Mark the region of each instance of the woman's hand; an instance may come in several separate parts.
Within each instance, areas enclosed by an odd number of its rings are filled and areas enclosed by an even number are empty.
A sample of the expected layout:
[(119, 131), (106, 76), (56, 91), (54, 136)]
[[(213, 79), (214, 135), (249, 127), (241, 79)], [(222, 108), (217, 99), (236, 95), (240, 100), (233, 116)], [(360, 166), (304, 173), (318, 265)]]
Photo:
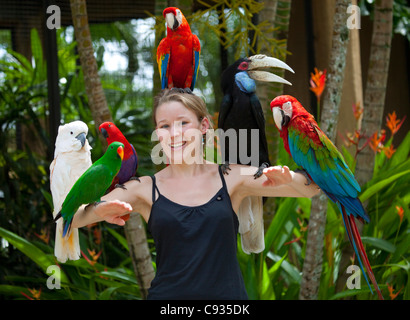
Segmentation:
[(267, 179), (263, 184), (263, 186), (280, 186), (278, 185), (288, 184), (292, 182), (292, 176), (288, 167), (286, 166), (273, 166), (275, 167), (264, 168), (263, 173)]
[(98, 216), (104, 220), (112, 224), (116, 224), (124, 227), (126, 220), (124, 216), (128, 214), (133, 210), (130, 204), (122, 201), (116, 200), (112, 201), (106, 201), (98, 203), (94, 210), (94, 214)]

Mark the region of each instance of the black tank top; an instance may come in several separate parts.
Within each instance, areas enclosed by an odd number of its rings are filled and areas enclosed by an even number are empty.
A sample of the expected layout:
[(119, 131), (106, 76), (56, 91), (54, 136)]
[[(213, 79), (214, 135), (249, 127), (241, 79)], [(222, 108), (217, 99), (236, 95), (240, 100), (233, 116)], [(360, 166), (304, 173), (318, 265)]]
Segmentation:
[[(151, 284), (148, 295), (148, 299), (180, 300), (184, 299), (231, 300), (248, 299), (237, 257), (237, 237), (239, 222), (237, 216), (233, 210), (230, 198), (221, 169), (218, 167), (223, 187), (206, 203), (198, 206), (185, 206), (174, 202), (163, 196), (159, 191), (156, 185), (155, 176), (151, 177), (153, 181), (153, 203), (148, 224), (148, 228), (154, 239), (157, 254), (156, 259), (156, 275)], [(156, 191), (159, 195), (156, 200)]]

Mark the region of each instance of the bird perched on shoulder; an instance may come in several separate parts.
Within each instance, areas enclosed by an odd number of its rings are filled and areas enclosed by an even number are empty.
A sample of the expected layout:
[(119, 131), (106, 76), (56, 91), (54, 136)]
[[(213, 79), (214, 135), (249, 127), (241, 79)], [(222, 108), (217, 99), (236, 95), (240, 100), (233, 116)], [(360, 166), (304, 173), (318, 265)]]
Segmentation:
[[(54, 159), (50, 165), (50, 187), (54, 206), (53, 217), (56, 217), (68, 193), (74, 184), (83, 173), (92, 165), (91, 154), (91, 148), (86, 137), (88, 133), (88, 127), (83, 121), (75, 121), (59, 126), (55, 147)], [(76, 260), (80, 258), (80, 250), (78, 230), (74, 228), (68, 238), (63, 238), (63, 221), (59, 220), (56, 225), (55, 248), (55, 255), (60, 262), (65, 263), (67, 259)]]
[[(228, 67), (222, 74), (221, 85), (224, 96), (220, 108), (218, 119), (218, 126), (222, 131), (220, 138), (222, 155), (222, 160), (226, 162), (222, 167), (224, 173), (228, 173), (230, 163), (259, 166), (259, 170), (255, 174), (255, 178), (261, 176), (264, 168), (270, 166), (267, 141), (265, 131), (265, 120), (262, 108), (256, 93), (256, 84), (255, 80), (267, 82), (278, 82), (292, 85), (288, 81), (274, 74), (260, 69), (272, 67), (293, 71), (287, 64), (277, 59), (263, 55), (255, 55), (250, 57), (240, 59)], [(247, 253), (254, 252), (259, 252), (264, 249), (263, 222), (263, 206), (261, 197), (248, 197), (242, 202), (238, 214), (240, 222), (240, 230), (243, 250)], [(232, 145), (236, 145), (235, 153), (230, 152)], [(235, 136), (230, 135), (228, 130), (234, 130)], [(258, 135), (255, 142), (254, 130)], [(240, 150), (246, 146), (246, 153)], [(253, 147), (257, 148), (257, 152), (253, 153)], [(242, 141), (246, 137), (246, 142)], [(243, 136), (240, 131), (244, 132)]]
[(199, 59), (201, 47), (198, 37), (192, 33), (189, 25), (181, 10), (175, 7), (168, 7), (163, 11), (163, 15), (166, 21), (167, 27), (167, 36), (162, 39), (157, 49), (157, 60), (160, 76), (162, 89), (170, 89), (174, 87), (179, 88), (190, 88), (193, 92), (197, 78), (200, 59)]
[(96, 205), (101, 202), (101, 198), (106, 192), (111, 185), (115, 177), (118, 173), (121, 167), (121, 163), (124, 155), (124, 145), (119, 142), (114, 142), (109, 145), (105, 154), (88, 168), (78, 179), (68, 193), (59, 211), (54, 220), (58, 221), (61, 217), (63, 221), (63, 237), (69, 236), (74, 215), (76, 213), (80, 206), (85, 204), (89, 205), (93, 204)]
[(307, 174), (308, 178), (315, 182), (328, 197), (332, 201), (339, 207), (349, 239), (358, 259), (362, 272), (371, 291), (370, 283), (363, 269), (364, 265), (378, 295), (380, 299), (383, 299), (365, 251), (355, 222), (355, 218), (362, 222), (369, 222), (370, 219), (357, 195), (361, 189), (353, 174), (345, 162), (343, 157), (336, 147), (320, 128), (312, 115), (308, 113), (297, 99), (286, 94), (273, 99), (270, 105), (275, 123), (283, 140), (285, 149), (291, 156), (297, 165), (301, 166)]

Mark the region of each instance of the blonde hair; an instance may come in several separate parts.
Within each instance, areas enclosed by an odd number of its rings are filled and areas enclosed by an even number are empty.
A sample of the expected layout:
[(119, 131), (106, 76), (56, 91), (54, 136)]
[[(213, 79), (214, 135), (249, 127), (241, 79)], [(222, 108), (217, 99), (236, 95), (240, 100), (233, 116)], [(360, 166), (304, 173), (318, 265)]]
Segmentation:
[(203, 99), (193, 94), (191, 90), (187, 89), (171, 88), (173, 89), (165, 89), (160, 92), (154, 99), (154, 103), (153, 107), (152, 116), (155, 127), (156, 125), (156, 112), (159, 106), (165, 103), (168, 103), (173, 101), (178, 102), (185, 106), (189, 110), (195, 113), (199, 121), (202, 121), (202, 119), (207, 118), (209, 122), (211, 130), (213, 127), (212, 122), (205, 103)]

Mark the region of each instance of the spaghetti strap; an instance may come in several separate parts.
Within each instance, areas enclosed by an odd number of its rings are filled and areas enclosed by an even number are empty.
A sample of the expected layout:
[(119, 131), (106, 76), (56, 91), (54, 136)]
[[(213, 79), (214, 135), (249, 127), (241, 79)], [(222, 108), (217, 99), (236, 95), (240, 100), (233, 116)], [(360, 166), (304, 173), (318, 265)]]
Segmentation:
[(156, 196), (155, 191), (159, 192), (158, 193), (158, 197), (160, 194), (159, 190), (156, 184), (156, 180), (154, 175), (152, 176), (151, 177), (153, 183), (152, 192), (152, 202), (153, 204), (156, 200)]
[(223, 187), (227, 192), (227, 188), (225, 180), (221, 167), (221, 165), (218, 165), (218, 169), (221, 179), (223, 186)]

